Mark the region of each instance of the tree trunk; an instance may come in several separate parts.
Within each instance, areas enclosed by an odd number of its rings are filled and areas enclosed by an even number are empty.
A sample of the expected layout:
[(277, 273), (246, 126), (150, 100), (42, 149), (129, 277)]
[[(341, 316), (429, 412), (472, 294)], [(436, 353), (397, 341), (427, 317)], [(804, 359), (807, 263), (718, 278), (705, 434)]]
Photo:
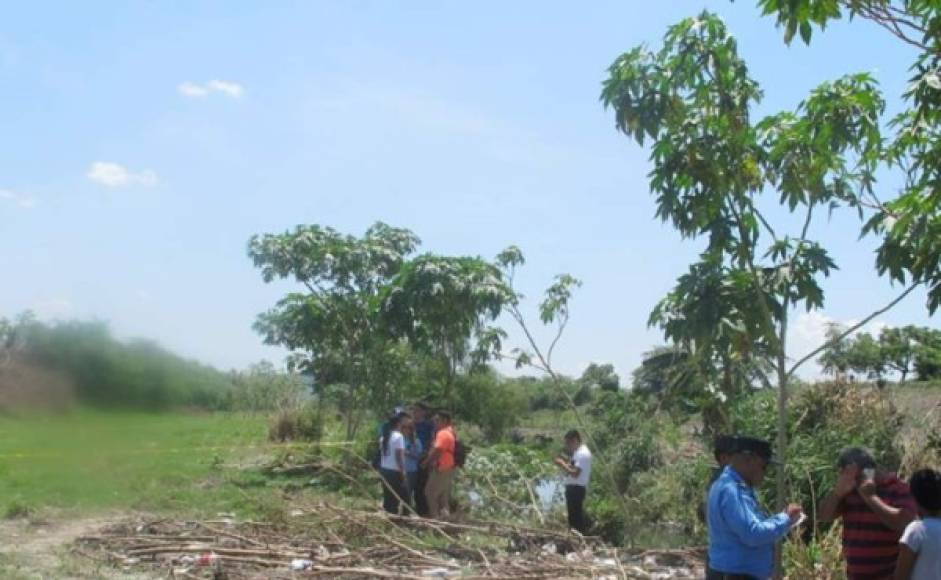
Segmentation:
[[(777, 355), (778, 395), (777, 435), (776, 448), (777, 460), (781, 463), (777, 466), (776, 475), (776, 484), (777, 506), (779, 510), (783, 510), (787, 504), (786, 474), (785, 473), (787, 441), (788, 375), (786, 353), (787, 313), (786, 308), (782, 314), (779, 339), (779, 351)], [(782, 542), (777, 542), (775, 553), (775, 578), (783, 578), (782, 551)]]

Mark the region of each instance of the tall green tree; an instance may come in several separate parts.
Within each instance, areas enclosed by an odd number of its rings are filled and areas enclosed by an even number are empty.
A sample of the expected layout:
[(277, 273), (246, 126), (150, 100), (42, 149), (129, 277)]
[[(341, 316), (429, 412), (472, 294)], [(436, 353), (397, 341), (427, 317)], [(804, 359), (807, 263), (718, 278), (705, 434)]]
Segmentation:
[(915, 370), (920, 381), (941, 379), (941, 331), (935, 329), (923, 328), (918, 328), (913, 330), (914, 335), (917, 342), (915, 357)]
[(849, 367), (856, 372), (875, 380), (882, 386), (886, 369), (885, 357), (878, 340), (868, 333), (861, 333), (850, 341), (847, 351)]
[[(769, 380), (778, 388), (778, 453), (785, 453), (788, 385), (798, 367), (819, 352), (790, 364), (786, 342), (789, 314), (794, 308), (817, 309), (825, 303), (820, 281), (837, 268), (826, 249), (811, 237), (814, 222), (845, 205), (859, 209), (861, 192), (870, 192), (882, 153), (879, 120), (885, 105), (872, 77), (857, 73), (819, 86), (796, 109), (754, 120), (753, 111), (763, 94), (738, 52), (737, 44), (720, 19), (706, 12), (670, 27), (658, 52), (642, 46), (620, 55), (611, 66), (600, 99), (615, 112), (616, 128), (642, 145), (651, 142), (650, 190), (656, 198), (657, 216), (671, 225), (685, 238), (705, 239), (706, 251), (655, 310), (650, 321), (664, 329), (666, 337), (702, 359), (726, 356), (768, 356), (774, 365)], [(763, 210), (775, 197), (784, 211), (800, 215), (801, 226), (789, 234), (784, 231), (789, 220), (776, 220)], [(779, 504), (786, 498), (784, 470), (779, 470), (777, 496)]]
[(284, 346), (292, 351), (291, 367), (312, 373), (320, 385), (342, 385), (341, 406), (345, 415), (347, 438), (353, 439), (369, 408), (380, 410), (392, 399), (388, 395), (395, 387), (407, 362), (407, 348), (397, 339), (381, 331), (382, 323), (381, 294), (397, 275), (421, 241), (409, 230), (376, 223), (361, 237), (342, 234), (332, 228), (315, 225), (301, 226), (285, 233), (252, 236), (248, 245), (248, 253), (266, 283), (278, 280), (292, 280), (303, 290), (289, 293), (272, 308), (259, 316), (254, 326), (268, 344)]
[(616, 372), (612, 364), (600, 364), (592, 362), (586, 368), (579, 379), (579, 383), (591, 389), (597, 389), (612, 392), (617, 392), (620, 388), (620, 378)]
[(878, 338), (880, 356), (883, 364), (887, 369), (899, 373), (901, 382), (905, 382), (908, 376), (914, 369), (917, 345), (917, 329), (912, 326), (898, 328), (888, 327), (881, 331)]
[(827, 347), (822, 353), (818, 361), (824, 373), (836, 376), (838, 379), (843, 378), (850, 369), (849, 351), (851, 339), (838, 340), (843, 334), (846, 328), (842, 325), (837, 323), (828, 323), (825, 334)]

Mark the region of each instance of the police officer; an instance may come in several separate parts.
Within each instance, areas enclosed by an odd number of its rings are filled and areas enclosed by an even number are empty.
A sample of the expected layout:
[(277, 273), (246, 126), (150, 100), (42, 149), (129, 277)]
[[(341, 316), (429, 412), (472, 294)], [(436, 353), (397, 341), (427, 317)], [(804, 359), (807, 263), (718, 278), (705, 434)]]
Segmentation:
[(706, 510), (709, 492), (712, 486), (722, 473), (724, 469), (729, 463), (737, 444), (738, 437), (734, 435), (720, 435), (714, 439), (713, 453), (717, 466), (712, 468), (712, 472), (704, 493), (703, 499), (698, 508), (698, 515), (701, 522), (706, 525)]
[(785, 512), (770, 516), (759, 506), (754, 489), (762, 484), (772, 457), (771, 445), (766, 441), (749, 437), (738, 437), (729, 462), (711, 488), (708, 496), (707, 519), (709, 535), (709, 568), (706, 580), (766, 580), (772, 576), (774, 543), (784, 537), (802, 516), (802, 508), (796, 504), (790, 504)]

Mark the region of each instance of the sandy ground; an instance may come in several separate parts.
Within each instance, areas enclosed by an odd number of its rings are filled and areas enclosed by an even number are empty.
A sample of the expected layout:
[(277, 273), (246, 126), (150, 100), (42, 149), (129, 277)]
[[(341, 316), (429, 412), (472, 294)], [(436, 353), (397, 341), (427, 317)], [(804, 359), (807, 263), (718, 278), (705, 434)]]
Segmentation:
[(127, 514), (110, 517), (104, 516), (77, 518), (35, 517), (0, 521), (0, 578), (7, 580), (51, 580), (87, 578), (142, 580), (156, 578), (156, 576), (116, 569), (105, 562), (97, 561), (77, 551), (72, 543), (81, 536), (96, 533), (104, 527), (126, 518)]

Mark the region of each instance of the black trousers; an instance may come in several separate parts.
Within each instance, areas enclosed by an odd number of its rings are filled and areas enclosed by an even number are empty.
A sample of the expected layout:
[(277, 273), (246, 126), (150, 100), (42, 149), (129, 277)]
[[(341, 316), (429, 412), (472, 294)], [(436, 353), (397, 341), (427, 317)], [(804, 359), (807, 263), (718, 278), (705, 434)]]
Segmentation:
[(753, 576), (742, 574), (735, 574), (722, 572), (709, 568), (707, 571), (706, 580), (758, 580)]
[(401, 472), (382, 468), (380, 472), (382, 476), (383, 504), (384, 510), (392, 514), (398, 514), (401, 503), (401, 501), (407, 498), (406, 482), (403, 479)]
[(571, 529), (575, 529), (583, 535), (587, 534), (590, 526), (590, 522), (584, 512), (584, 503), (586, 495), (586, 487), (578, 485), (567, 485), (565, 488), (565, 495), (568, 518), (568, 524)]
[(423, 467), (419, 467), (417, 478), (416, 486), (413, 492), (414, 496), (414, 507), (418, 515), (425, 517), (428, 515), (428, 505), (425, 493), (425, 487), (427, 483), (429, 474), (427, 469)]

